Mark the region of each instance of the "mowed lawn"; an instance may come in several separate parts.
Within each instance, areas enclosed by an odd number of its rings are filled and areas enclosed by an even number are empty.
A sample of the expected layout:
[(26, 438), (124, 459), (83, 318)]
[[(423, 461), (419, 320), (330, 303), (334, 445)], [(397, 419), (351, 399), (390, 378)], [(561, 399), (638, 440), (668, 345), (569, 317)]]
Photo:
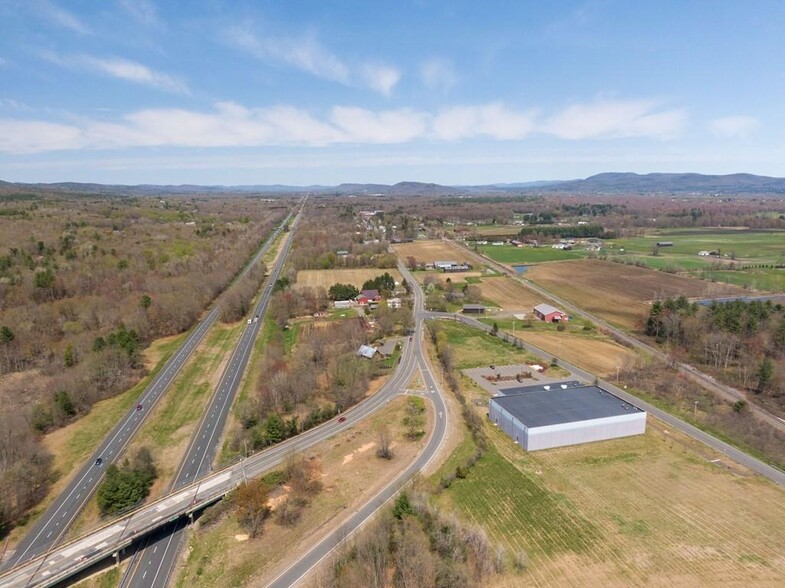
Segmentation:
[(537, 360), (534, 356), (480, 330), (461, 323), (450, 321), (440, 321), (439, 325), (444, 331), (451, 346), (455, 369), (465, 369), (494, 364), (501, 365), (521, 363)]
[(359, 290), (366, 281), (382, 275), (386, 272), (390, 274), (396, 281), (400, 283), (402, 279), (400, 274), (397, 269), (361, 268), (356, 269), (305, 270), (297, 271), (297, 280), (296, 287), (321, 287), (327, 289), (334, 284), (339, 283), (355, 285)]
[(649, 308), (649, 302), (654, 299), (684, 295), (689, 298), (699, 298), (721, 296), (748, 295), (748, 291), (736, 286), (711, 282), (628, 265), (597, 260), (578, 260), (534, 266), (526, 273), (526, 277), (557, 295), (581, 308), (623, 328), (636, 329), (641, 327)]
[(729, 470), (721, 456), (650, 418), (648, 432), (641, 436), (529, 453), (525, 453), (497, 428), (487, 425), (492, 447), (464, 479), (456, 479), (439, 499), (485, 529), (512, 554), (526, 553), (528, 568), (516, 579), (522, 585), (545, 586), (748, 586), (779, 586), (785, 574), (785, 558), (782, 547), (785, 537), (785, 490), (755, 476), (737, 466)]

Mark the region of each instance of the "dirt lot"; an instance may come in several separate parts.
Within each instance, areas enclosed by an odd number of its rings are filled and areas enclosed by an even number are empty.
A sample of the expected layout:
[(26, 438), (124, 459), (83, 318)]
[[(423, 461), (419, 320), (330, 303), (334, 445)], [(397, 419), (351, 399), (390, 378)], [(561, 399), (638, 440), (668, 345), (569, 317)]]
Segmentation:
[(452, 261), (459, 262), (466, 262), (475, 266), (482, 265), (482, 260), (471, 253), (448, 242), (437, 240), (424, 240), (407, 243), (396, 244), (394, 248), (400, 259), (406, 261), (407, 257), (412, 256), (419, 262)]
[(589, 337), (564, 333), (539, 332), (519, 329), (516, 334), (524, 340), (554, 355), (564, 359), (600, 377), (607, 377), (616, 374), (617, 367), (624, 366), (627, 361), (635, 358), (636, 354), (624, 347), (608, 339)]
[[(204, 529), (200, 524), (190, 534), (186, 560), (178, 571), (174, 585), (191, 587), (225, 585), (237, 586), (242, 585), (264, 586), (280, 572), (285, 561), (310, 548), (326, 530), (351, 513), (408, 465), (425, 445), (426, 439), (411, 442), (405, 439), (403, 421), (406, 398), (400, 396), (373, 417), (308, 451), (305, 457), (320, 460), (323, 474), (323, 489), (304, 511), (301, 519), (293, 526), (280, 526), (273, 518), (267, 521), (262, 536), (250, 541), (231, 513), (224, 516), (221, 521)], [(389, 461), (377, 458), (375, 454), (379, 425), (386, 423), (392, 433), (394, 458)], [(432, 425), (431, 404), (427, 403), (428, 409), (428, 430)]]
[(527, 313), (531, 312), (534, 306), (543, 302), (543, 298), (522, 284), (508, 277), (495, 277), (483, 279), (480, 285), (483, 297), (493, 301), (505, 310), (519, 310)]
[(296, 286), (322, 287), (326, 289), (336, 283), (351, 284), (360, 289), (364, 282), (381, 275), (386, 272), (390, 274), (396, 281), (400, 283), (402, 278), (397, 269), (360, 268), (362, 269), (342, 269), (320, 270), (302, 270), (297, 273), (297, 282)]
[(561, 297), (584, 309), (624, 328), (635, 329), (639, 328), (648, 310), (648, 302), (654, 299), (671, 296), (704, 297), (719, 295), (742, 295), (750, 293), (736, 286), (694, 279), (627, 265), (596, 260), (578, 260), (533, 266), (524, 276), (541, 285)]

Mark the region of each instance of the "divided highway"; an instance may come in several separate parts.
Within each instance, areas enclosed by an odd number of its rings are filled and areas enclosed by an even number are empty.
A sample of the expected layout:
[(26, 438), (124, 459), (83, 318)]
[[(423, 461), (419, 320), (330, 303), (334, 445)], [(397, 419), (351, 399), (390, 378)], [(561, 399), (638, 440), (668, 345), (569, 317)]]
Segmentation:
[[(219, 445), (224, 427), (250, 358), (256, 338), (264, 322), (264, 318), (275, 284), (281, 273), (290, 250), (295, 230), (300, 218), (298, 213), (285, 240), (272, 271), (267, 279), (256, 305), (221, 377), (205, 414), (192, 438), (179, 469), (170, 486), (170, 490), (177, 490), (203, 477), (211, 471), (213, 460)], [(120, 585), (126, 587), (152, 588), (165, 587), (174, 568), (186, 527), (184, 521), (177, 521), (173, 526), (151, 536), (141, 544), (131, 561)]]
[[(0, 586), (11, 588), (31, 586), (52, 586), (63, 581), (139, 540), (139, 538), (177, 521), (184, 525), (183, 516), (192, 513), (217, 500), (248, 478), (259, 476), (282, 463), (294, 452), (301, 452), (358, 423), (382, 407), (405, 388), (418, 367), (421, 371), (436, 412), (436, 426), (423, 453), (409, 469), (383, 492), (394, 492), (415, 472), (422, 468), (438, 450), (446, 433), (447, 411), (437, 382), (431, 373), (423, 352), (422, 329), (424, 315), (420, 309), (416, 314), (416, 333), (409, 344), (405, 344), (400, 363), (391, 377), (376, 394), (341, 415), (346, 421), (332, 420), (178, 490), (81, 537), (58, 547), (1, 575)], [(383, 503), (378, 501), (383, 495), (379, 495), (361, 510), (367, 517), (355, 517), (346, 524), (355, 529)], [(422, 309), (422, 293), (418, 287), (414, 290), (416, 308)], [(159, 570), (153, 570), (153, 575), (146, 578), (148, 586), (163, 575)], [(314, 564), (298, 568), (300, 575)], [(289, 573), (298, 576), (297, 570)], [(409, 283), (415, 283), (408, 276)]]
[[(92, 495), (102, 478), (107, 466), (121, 454), (130, 440), (139, 429), (152, 408), (161, 397), (218, 317), (222, 300), (220, 297), (215, 306), (197, 326), (177, 351), (168, 361), (143, 392), (137, 402), (142, 406), (141, 410), (132, 407), (106, 437), (61, 493), (38, 519), (0, 569), (9, 569), (30, 558), (45, 552), (58, 542)], [(263, 258), (290, 218), (291, 213), (278, 227), (239, 275), (246, 273), (252, 266)]]

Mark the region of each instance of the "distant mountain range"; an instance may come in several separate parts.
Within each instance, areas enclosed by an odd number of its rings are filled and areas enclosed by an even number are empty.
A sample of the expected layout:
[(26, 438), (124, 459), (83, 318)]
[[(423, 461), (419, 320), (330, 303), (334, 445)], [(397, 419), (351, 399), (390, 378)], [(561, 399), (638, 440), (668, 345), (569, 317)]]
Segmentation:
[(271, 194), (305, 193), (346, 195), (445, 196), (471, 196), (528, 193), (643, 195), (651, 194), (708, 195), (785, 195), (785, 178), (761, 176), (751, 174), (707, 175), (691, 173), (656, 173), (641, 175), (633, 173), (601, 173), (585, 179), (562, 181), (545, 181), (467, 186), (447, 186), (433, 183), (401, 182), (393, 185), (347, 183), (336, 186), (313, 185), (309, 186), (264, 185), (216, 186), (182, 185), (112, 185), (67, 182), (46, 184), (39, 183), (33, 184), (0, 182), (0, 195), (28, 191), (41, 191), (121, 196), (179, 194), (226, 194), (230, 193)]

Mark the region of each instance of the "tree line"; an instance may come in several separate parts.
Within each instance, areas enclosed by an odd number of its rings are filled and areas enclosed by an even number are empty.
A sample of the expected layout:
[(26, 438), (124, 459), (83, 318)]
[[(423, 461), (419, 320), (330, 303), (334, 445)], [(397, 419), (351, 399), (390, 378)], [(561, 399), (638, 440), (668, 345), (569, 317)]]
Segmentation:
[(785, 407), (785, 371), (782, 366), (785, 355), (785, 308), (768, 300), (714, 302), (706, 306), (689, 302), (684, 296), (653, 302), (645, 321), (644, 332), (649, 336), (690, 361), (710, 367), (721, 377), (733, 385), (748, 389), (780, 408)]

